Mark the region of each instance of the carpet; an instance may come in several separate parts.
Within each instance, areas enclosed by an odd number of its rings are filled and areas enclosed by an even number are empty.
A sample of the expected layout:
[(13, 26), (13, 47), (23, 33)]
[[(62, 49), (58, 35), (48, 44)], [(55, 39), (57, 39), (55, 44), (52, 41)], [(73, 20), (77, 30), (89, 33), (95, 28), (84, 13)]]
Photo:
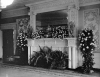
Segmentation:
[(89, 74), (90, 75), (82, 74), (81, 73), (71, 70), (59, 70), (47, 69), (34, 67), (28, 66), (14, 65), (12, 64), (0, 63), (0, 77), (100, 77), (100, 76)]

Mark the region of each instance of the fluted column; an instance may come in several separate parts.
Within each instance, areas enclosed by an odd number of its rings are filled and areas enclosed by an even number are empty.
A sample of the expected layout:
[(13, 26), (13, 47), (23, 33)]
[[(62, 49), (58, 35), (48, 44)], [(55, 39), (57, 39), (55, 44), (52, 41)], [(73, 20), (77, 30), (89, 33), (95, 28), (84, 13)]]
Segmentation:
[(73, 5), (69, 5), (68, 8), (68, 20), (74, 22), (77, 27), (78, 25), (78, 15), (79, 7), (74, 4)]
[[(77, 34), (78, 24), (78, 13), (79, 9), (78, 2), (76, 3), (78, 4), (73, 4), (68, 6), (68, 20), (69, 22), (73, 22), (75, 25), (73, 34), (76, 38)], [(69, 49), (69, 68), (73, 68), (74, 69), (78, 67), (78, 55), (77, 57), (78, 54), (77, 50), (76, 46), (77, 48), (76, 42), (75, 44), (72, 48), (70, 46)], [(74, 39), (75, 43), (76, 41), (76, 39)], [(72, 42), (72, 41), (71, 40), (71, 42)], [(77, 0), (77, 1), (78, 1), (78, 0)]]
[(36, 29), (36, 13), (32, 11), (30, 13), (30, 27), (31, 25), (35, 33)]
[(72, 4), (73, 5), (69, 5), (68, 8), (68, 20), (69, 22), (73, 22), (75, 25), (74, 32), (73, 33), (75, 34), (73, 34), (76, 38), (77, 35), (77, 31), (76, 33), (78, 26), (78, 15), (79, 9), (78, 5)]

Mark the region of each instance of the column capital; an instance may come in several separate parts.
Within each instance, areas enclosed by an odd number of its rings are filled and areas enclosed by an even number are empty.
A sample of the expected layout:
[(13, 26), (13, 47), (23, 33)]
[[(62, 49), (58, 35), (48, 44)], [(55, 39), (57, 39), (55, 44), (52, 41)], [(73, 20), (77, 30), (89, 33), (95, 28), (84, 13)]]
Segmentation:
[(74, 4), (68, 6), (68, 10), (74, 9), (79, 10), (79, 6)]
[(37, 13), (32, 11), (29, 12), (31, 17), (31, 15), (37, 15)]

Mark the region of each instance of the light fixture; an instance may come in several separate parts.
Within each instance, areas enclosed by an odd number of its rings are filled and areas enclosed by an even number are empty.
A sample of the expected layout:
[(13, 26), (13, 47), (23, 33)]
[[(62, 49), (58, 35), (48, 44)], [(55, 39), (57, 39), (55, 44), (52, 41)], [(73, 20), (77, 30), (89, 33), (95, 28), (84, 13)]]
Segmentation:
[(8, 7), (7, 6), (12, 4), (14, 0), (0, 0), (0, 11), (4, 8)]

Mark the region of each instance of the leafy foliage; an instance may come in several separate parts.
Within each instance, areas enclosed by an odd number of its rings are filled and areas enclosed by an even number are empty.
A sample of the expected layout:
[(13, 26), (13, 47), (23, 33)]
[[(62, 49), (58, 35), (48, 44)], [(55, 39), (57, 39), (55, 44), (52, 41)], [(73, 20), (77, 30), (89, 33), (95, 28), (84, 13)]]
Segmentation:
[(62, 53), (62, 51), (56, 50), (55, 52), (54, 50), (51, 54), (53, 60), (51, 64), (51, 68), (53, 68), (58, 69), (56, 68), (60, 69), (64, 69), (68, 67), (68, 57), (67, 53)]
[(59, 69), (57, 68), (64, 69), (68, 67), (68, 57), (66, 53), (62, 53), (62, 51), (56, 50), (57, 51), (52, 51), (52, 49), (46, 46), (44, 46), (43, 49), (40, 47), (40, 51), (34, 51), (34, 54), (31, 59), (31, 65), (33, 66), (46, 68)]
[(27, 38), (32, 38), (33, 29), (32, 26), (29, 26), (27, 30)]
[(34, 66), (40, 67), (49, 68), (50, 64), (51, 58), (50, 54), (52, 50), (48, 47), (46, 46), (43, 47), (43, 49), (39, 46), (40, 47), (40, 51), (34, 51), (34, 54), (31, 59), (31, 65)]

